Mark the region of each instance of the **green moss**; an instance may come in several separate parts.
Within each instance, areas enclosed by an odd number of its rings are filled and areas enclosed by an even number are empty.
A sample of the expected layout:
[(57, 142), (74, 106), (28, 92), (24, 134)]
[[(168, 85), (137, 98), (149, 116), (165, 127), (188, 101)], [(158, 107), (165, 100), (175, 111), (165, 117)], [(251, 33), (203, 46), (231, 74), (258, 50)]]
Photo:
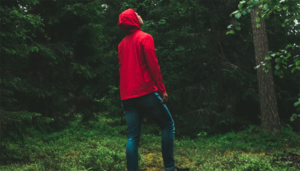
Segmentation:
[[(0, 166), (0, 170), (16, 170), (20, 171), (35, 170), (41, 171), (48, 170), (126, 170), (126, 155), (127, 129), (126, 125), (119, 125), (117, 119), (108, 119), (103, 116), (98, 116), (98, 120), (93, 121), (83, 125), (75, 121), (67, 129), (47, 135), (39, 133), (38, 131), (34, 132), (31, 137), (26, 137), (24, 143), (20, 142), (10, 143), (0, 142), (6, 149), (2, 165)], [(237, 133), (232, 132), (227, 134), (210, 136), (203, 138), (191, 139), (187, 137), (183, 139), (175, 139), (175, 157), (176, 165), (180, 167), (188, 167), (192, 170), (279, 170), (297, 170), (296, 166), (288, 165), (288, 163), (276, 162), (266, 153), (279, 154), (283, 154), (283, 149), (297, 153), (300, 153), (299, 145), (300, 136), (292, 131), (289, 127), (283, 127), (281, 132), (276, 134), (263, 133), (259, 127), (252, 126), (245, 130)], [(162, 170), (163, 166), (160, 146), (161, 136), (156, 135), (157, 127), (154, 125), (144, 125), (142, 131), (142, 135), (139, 148), (140, 160), (139, 162), (140, 170)]]

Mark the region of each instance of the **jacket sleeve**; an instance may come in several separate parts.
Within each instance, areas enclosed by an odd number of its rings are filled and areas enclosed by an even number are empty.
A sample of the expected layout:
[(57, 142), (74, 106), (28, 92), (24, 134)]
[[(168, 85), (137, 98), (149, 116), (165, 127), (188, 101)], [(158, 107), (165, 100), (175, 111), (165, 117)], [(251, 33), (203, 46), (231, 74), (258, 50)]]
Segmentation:
[(155, 51), (154, 41), (152, 36), (151, 35), (147, 35), (143, 41), (142, 46), (143, 44), (143, 48), (144, 54), (147, 64), (150, 74), (155, 83), (158, 88), (159, 92), (162, 94), (166, 92), (165, 86), (163, 83), (162, 75), (160, 70), (160, 66), (159, 66), (157, 57)]

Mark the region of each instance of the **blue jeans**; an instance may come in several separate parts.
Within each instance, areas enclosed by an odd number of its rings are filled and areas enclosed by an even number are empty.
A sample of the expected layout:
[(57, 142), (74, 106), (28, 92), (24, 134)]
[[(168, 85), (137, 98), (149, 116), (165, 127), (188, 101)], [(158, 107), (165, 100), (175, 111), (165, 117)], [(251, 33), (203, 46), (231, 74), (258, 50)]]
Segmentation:
[(154, 92), (140, 97), (124, 100), (122, 100), (122, 105), (125, 113), (126, 121), (128, 129), (128, 138), (126, 147), (126, 151), (127, 167), (128, 171), (138, 171), (138, 146), (140, 141), (141, 127), (144, 115), (144, 114), (155, 121), (160, 127), (162, 131), (162, 139), (161, 143), (163, 160), (166, 171), (172, 171), (175, 169), (174, 154), (174, 143), (175, 129), (174, 122), (170, 113), (168, 109), (165, 104), (161, 104), (162, 99), (160, 97), (157, 92)]

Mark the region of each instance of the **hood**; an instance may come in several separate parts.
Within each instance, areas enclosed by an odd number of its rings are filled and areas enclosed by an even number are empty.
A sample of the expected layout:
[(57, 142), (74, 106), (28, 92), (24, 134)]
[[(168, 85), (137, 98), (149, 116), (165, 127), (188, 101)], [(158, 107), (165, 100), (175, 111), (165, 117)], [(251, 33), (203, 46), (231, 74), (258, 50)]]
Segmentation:
[(127, 9), (119, 15), (119, 24), (118, 22), (119, 27), (121, 30), (125, 30), (128, 33), (132, 33), (138, 30), (142, 30), (141, 29), (138, 19), (134, 10), (132, 9)]

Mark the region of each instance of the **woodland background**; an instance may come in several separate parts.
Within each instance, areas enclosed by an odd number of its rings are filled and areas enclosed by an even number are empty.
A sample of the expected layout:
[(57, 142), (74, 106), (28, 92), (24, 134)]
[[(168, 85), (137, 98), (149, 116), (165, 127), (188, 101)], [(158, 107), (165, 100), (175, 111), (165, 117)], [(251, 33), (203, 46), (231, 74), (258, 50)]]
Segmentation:
[[(3, 0), (0, 5), (0, 74), (0, 119), (1, 155), (3, 165), (27, 160), (23, 157), (18, 158), (8, 157), (9, 143), (23, 141), (37, 130), (42, 136), (65, 130), (80, 118), (78, 124), (83, 125), (96, 121), (98, 117), (113, 118), (117, 125), (126, 126), (119, 94), (118, 45), (126, 33), (118, 28), (118, 17), (121, 12), (129, 8), (135, 9), (144, 20), (143, 31), (151, 34), (154, 38), (156, 50), (164, 81), (169, 97), (168, 107), (174, 119), (176, 128), (175, 137), (192, 138), (219, 135), (232, 132), (238, 132), (254, 126), (261, 127), (261, 108), (268, 108), (268, 104), (261, 106), (258, 82), (252, 25), (249, 8), (253, 4), (264, 3), (266, 30), (270, 53), (265, 60), (273, 63), (269, 67), (273, 68), (274, 81), (280, 126), (289, 128), (291, 134), (296, 135), (300, 132), (299, 108), (300, 104), (300, 61), (299, 57), (300, 29), (299, 20), (300, 6), (298, 1), (288, 0), (283, 1), (275, 0), (247, 1), (229, 0), (88, 0)], [(146, 118), (144, 124), (151, 126), (154, 122)], [(115, 130), (111, 134), (116, 135), (121, 133)], [(155, 134), (160, 132), (155, 130)]]

